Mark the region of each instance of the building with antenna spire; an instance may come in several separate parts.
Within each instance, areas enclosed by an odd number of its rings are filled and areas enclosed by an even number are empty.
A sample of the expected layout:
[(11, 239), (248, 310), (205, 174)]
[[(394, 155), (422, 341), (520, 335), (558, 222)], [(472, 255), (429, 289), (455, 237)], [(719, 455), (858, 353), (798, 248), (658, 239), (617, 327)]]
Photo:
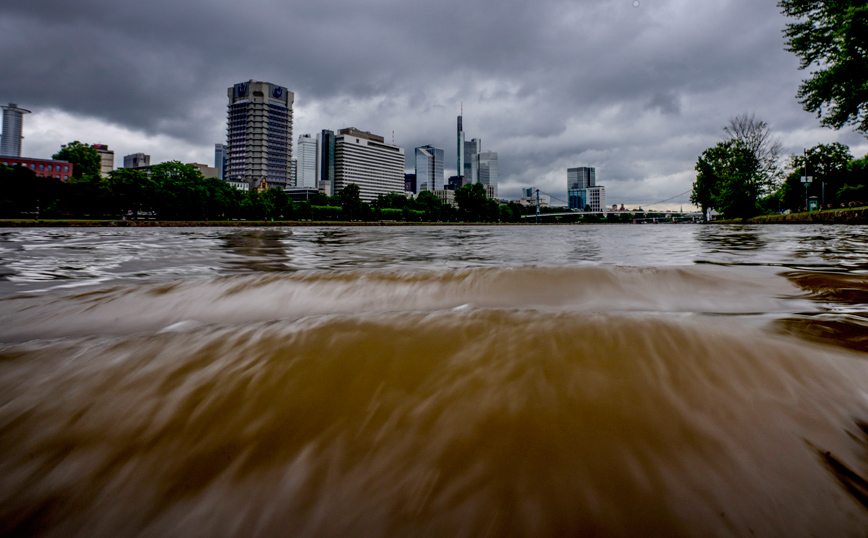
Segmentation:
[(28, 110), (20, 108), (15, 103), (11, 103), (7, 106), (2, 106), (3, 112), (2, 136), (0, 136), (0, 155), (4, 156), (21, 157), (23, 115), (32, 113)]
[(459, 177), (464, 175), (465, 161), (465, 156), (464, 149), (465, 151), (464, 140), (465, 140), (463, 128), (463, 102), (461, 105), (461, 112), (457, 119), (457, 166), (456, 173)]

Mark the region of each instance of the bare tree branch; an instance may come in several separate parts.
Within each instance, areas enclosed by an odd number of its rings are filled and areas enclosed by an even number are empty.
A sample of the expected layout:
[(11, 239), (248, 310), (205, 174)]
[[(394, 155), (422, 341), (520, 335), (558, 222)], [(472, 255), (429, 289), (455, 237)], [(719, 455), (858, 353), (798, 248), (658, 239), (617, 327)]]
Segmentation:
[(730, 118), (728, 125), (722, 128), (725, 134), (724, 141), (735, 141), (742, 142), (753, 153), (760, 165), (760, 171), (763, 176), (766, 190), (770, 192), (777, 188), (783, 176), (783, 170), (781, 163), (783, 156), (783, 144), (771, 135), (768, 125), (765, 121), (757, 119), (753, 113), (749, 114), (746, 112), (737, 116)]

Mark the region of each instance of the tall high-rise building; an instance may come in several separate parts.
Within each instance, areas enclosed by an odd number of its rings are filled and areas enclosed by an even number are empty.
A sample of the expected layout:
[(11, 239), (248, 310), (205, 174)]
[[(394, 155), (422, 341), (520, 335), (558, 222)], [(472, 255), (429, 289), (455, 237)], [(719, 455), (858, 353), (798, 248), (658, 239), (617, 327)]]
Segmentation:
[(464, 176), (469, 184), (478, 182), (478, 153), (482, 151), (480, 139), (475, 138), (470, 141), (465, 141), (464, 146), (464, 158), (463, 171), (459, 174)]
[(567, 170), (568, 180), (568, 189), (581, 189), (595, 186), (595, 168), (591, 167), (578, 167), (576, 168), (570, 168)]
[(7, 106), (2, 106), (3, 112), (3, 116), (2, 135), (0, 135), (0, 155), (17, 157), (21, 157), (21, 148), (23, 136), (23, 115), (31, 112), (25, 109), (19, 108), (16, 103), (11, 103)]
[(214, 167), (218, 169), (218, 175), (219, 179), (224, 180), (224, 175), (226, 162), (226, 158), (225, 147), (223, 144), (215, 144), (215, 160)]
[(478, 152), (476, 156), (477, 166), (477, 182), (491, 187), (492, 197), (497, 197), (498, 167), (498, 156), (497, 152), (492, 151)]
[(590, 210), (595, 212), (602, 211), (605, 207), (606, 200), (605, 195), (605, 187), (595, 185), (595, 168), (591, 167), (578, 167), (567, 169), (568, 197), (569, 208), (582, 211), (590, 206)]
[(415, 164), (417, 193), (422, 189), (431, 191), (442, 190), (445, 188), (444, 183), (445, 178), (444, 167), (445, 152), (441, 149), (436, 148), (430, 145), (415, 148)]
[(296, 158), (290, 158), (290, 176), (288, 186), (295, 187), (297, 186), (297, 178), (298, 164)]
[(236, 84), (227, 90), (228, 100), (228, 112), (225, 181), (244, 181), (252, 185), (265, 177), (270, 187), (286, 188), (289, 179), (292, 154), (292, 134), (294, 93), (281, 86), (266, 82), (251, 80)]
[(317, 136), (318, 149), (317, 158), (317, 175), (320, 185), (328, 185), (328, 189), (332, 194), (336, 193), (336, 178), (335, 174), (336, 170), (336, 136), (333, 131), (324, 129)]
[(318, 138), (315, 138), (309, 134), (303, 134), (298, 138), (297, 167), (296, 187), (314, 188), (318, 188), (319, 178), (317, 174), (318, 146)]
[(108, 146), (104, 144), (94, 144), (92, 147), (97, 150), (100, 157), (100, 174), (102, 178), (107, 178), (112, 170), (114, 170), (114, 151), (108, 149)]
[(463, 129), (463, 104), (462, 107), (462, 112), (457, 119), (457, 170), (456, 174), (460, 176), (463, 175), (465, 156), (465, 137)]
[(150, 166), (150, 156), (142, 153), (136, 153), (124, 157), (124, 168), (140, 168)]
[(375, 200), (379, 194), (404, 193), (404, 148), (386, 143), (383, 137), (353, 128), (340, 129), (335, 139), (335, 187), (333, 194), (340, 193), (350, 182), (359, 185), (361, 200), (367, 202)]

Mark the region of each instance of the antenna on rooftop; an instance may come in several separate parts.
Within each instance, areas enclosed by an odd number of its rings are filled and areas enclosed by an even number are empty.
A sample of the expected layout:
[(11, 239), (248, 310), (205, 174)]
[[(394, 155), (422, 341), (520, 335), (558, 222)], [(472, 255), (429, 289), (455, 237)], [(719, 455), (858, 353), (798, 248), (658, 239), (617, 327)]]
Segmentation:
[(395, 137), (394, 130), (392, 130), (392, 145), (395, 145)]

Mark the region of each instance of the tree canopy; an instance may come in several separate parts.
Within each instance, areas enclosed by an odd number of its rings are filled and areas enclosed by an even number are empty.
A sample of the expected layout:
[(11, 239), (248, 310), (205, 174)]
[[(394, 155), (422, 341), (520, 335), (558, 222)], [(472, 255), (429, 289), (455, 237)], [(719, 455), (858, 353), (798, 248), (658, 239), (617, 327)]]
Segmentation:
[(704, 214), (709, 208), (716, 208), (727, 218), (745, 218), (757, 214), (757, 202), (762, 190), (763, 176), (760, 163), (755, 154), (744, 141), (736, 140), (723, 141), (711, 148), (706, 149), (699, 158), (696, 165), (697, 177), (694, 183), (691, 195), (691, 202), (701, 207)]
[(51, 157), (54, 159), (67, 161), (74, 165), (73, 170), (73, 178), (78, 179), (89, 176), (94, 176), (99, 175), (101, 166), (100, 156), (96, 149), (89, 145), (75, 141), (68, 144), (62, 145), (60, 150)]
[(800, 70), (812, 68), (811, 77), (801, 83), (797, 95), (805, 110), (816, 113), (823, 125), (838, 129), (848, 124), (856, 125), (858, 131), (868, 135), (868, 55), (868, 3), (864, 0), (781, 0), (778, 4), (784, 14), (797, 20), (786, 26), (787, 50), (797, 55), (800, 61)]
[(780, 141), (773, 137), (766, 122), (756, 118), (754, 114), (743, 113), (743, 114), (730, 118), (728, 125), (723, 128), (726, 140), (741, 142), (746, 148), (752, 152), (758, 163), (762, 189), (767, 192), (774, 191), (783, 173), (780, 164), (783, 153), (783, 146)]

